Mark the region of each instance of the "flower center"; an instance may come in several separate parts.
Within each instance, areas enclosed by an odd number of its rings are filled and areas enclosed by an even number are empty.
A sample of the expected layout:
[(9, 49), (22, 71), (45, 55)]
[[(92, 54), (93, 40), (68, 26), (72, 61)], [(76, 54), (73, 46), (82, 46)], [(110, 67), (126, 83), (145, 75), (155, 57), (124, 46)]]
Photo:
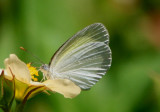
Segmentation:
[(34, 81), (38, 81), (38, 77), (37, 79), (36, 76), (39, 76), (38, 71), (36, 68), (36, 67), (31, 66), (31, 63), (28, 63), (27, 66), (30, 72), (32, 80)]

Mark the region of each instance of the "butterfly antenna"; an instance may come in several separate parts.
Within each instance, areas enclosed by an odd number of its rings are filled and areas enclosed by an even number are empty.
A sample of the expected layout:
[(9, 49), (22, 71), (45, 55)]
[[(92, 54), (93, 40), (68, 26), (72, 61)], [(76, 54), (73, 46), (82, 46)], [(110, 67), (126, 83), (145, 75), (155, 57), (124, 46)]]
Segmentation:
[(42, 60), (31, 52), (30, 52), (26, 49), (22, 47), (20, 47), (20, 49), (26, 52), (32, 56), (43, 64), (45, 64)]

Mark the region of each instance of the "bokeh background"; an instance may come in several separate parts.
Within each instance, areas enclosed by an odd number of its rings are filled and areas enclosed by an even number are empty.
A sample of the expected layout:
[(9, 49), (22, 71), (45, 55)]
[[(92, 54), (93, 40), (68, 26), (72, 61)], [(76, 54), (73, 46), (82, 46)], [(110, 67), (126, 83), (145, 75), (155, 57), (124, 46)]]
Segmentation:
[(22, 46), (37, 56), (45, 62), (49, 63), (51, 57), (56, 50), (69, 38), (78, 31), (91, 24), (97, 22), (103, 23), (108, 29), (110, 36), (110, 45), (112, 52), (113, 61), (110, 69), (106, 75), (89, 91), (83, 91), (80, 95), (73, 99), (67, 99), (58, 93), (56, 94), (47, 95), (42, 93), (29, 100), (25, 108), (25, 112), (160, 112), (160, 0), (62, 0), (6, 0), (0, 0), (0, 68), (4, 68), (3, 60), (9, 56), (9, 54), (13, 53), (17, 54), (19, 58), (27, 63), (33, 61), (33, 57), (20, 50), (19, 47)]

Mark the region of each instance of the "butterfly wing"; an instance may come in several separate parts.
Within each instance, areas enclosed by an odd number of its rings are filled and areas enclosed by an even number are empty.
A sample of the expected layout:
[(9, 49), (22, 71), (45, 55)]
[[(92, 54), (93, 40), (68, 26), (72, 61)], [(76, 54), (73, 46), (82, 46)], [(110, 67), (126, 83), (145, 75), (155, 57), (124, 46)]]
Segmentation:
[(109, 45), (109, 35), (107, 30), (102, 23), (96, 23), (91, 25), (90, 25), (82, 30), (80, 31), (62, 45), (52, 58), (50, 64), (49, 63), (51, 76), (52, 77), (66, 78), (72, 81), (82, 89), (88, 89), (94, 85), (97, 81), (102, 78), (102, 76), (106, 74), (106, 71), (110, 68), (111, 64), (112, 57), (111, 56), (111, 51)]

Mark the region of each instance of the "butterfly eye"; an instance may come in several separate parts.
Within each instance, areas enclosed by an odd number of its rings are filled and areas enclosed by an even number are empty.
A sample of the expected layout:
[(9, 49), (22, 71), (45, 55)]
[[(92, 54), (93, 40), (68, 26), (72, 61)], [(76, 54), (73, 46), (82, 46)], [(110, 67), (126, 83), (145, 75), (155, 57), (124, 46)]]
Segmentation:
[(43, 64), (40, 68), (41, 69), (47, 71), (49, 70), (49, 66), (47, 64)]

